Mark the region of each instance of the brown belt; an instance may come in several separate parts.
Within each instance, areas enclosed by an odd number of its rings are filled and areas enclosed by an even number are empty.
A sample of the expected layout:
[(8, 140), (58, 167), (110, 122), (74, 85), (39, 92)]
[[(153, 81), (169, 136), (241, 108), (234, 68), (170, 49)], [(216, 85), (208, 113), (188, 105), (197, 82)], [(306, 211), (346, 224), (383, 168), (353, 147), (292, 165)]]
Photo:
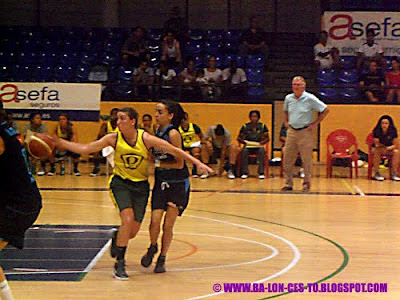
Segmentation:
[(308, 126), (307, 126), (300, 128), (295, 128), (290, 125), (289, 124), (290, 128), (291, 128), (297, 131), (298, 131), (308, 128)]

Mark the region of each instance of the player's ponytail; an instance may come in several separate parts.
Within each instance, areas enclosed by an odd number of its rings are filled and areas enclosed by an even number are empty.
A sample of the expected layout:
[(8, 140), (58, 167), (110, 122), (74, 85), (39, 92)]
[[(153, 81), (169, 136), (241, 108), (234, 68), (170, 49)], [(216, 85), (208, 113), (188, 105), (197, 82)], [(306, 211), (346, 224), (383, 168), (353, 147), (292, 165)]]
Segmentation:
[(164, 104), (168, 111), (168, 113), (170, 113), (174, 114), (171, 123), (176, 129), (181, 125), (181, 122), (184, 118), (185, 113), (183, 109), (179, 103), (169, 100), (163, 100), (159, 102), (163, 104)]

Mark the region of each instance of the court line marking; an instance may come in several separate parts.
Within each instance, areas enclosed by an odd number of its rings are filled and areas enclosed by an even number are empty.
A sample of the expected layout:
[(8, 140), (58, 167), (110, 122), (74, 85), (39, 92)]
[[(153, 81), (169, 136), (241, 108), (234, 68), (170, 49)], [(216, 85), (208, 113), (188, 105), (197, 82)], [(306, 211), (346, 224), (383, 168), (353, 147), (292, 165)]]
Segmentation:
[[(295, 230), (312, 235), (328, 242), (332, 244), (339, 249), (343, 256), (343, 261), (341, 265), (334, 271), (330, 274), (319, 280), (313, 283), (320, 283), (325, 281), (335, 276), (344, 270), (348, 264), (349, 260), (349, 256), (347, 252), (341, 245), (330, 239), (316, 233), (299, 228), (292, 226), (270, 221), (260, 219), (256, 218), (219, 212), (210, 211), (198, 209), (189, 209), (191, 210), (199, 212), (209, 213), (226, 216), (240, 218), (240, 219), (251, 220), (275, 225)], [(260, 299), (258, 300), (262, 300), (271, 299), (293, 293), (291, 292), (285, 292), (280, 294), (274, 295)]]
[[(274, 234), (260, 229), (245, 225), (230, 222), (216, 219), (198, 216), (188, 215), (186, 213), (185, 217), (190, 217), (195, 218), (212, 221), (217, 223), (228, 224), (236, 227), (243, 228), (264, 234), (275, 238), (287, 244), (291, 248), (294, 253), (294, 257), (292, 261), (284, 268), (277, 272), (269, 276), (253, 282), (251, 283), (260, 283), (272, 279), (281, 275), (285, 273), (291, 269), (297, 264), (300, 259), (301, 255), (299, 250), (293, 243), (289, 241), (284, 238)], [(204, 295), (188, 298), (185, 300), (192, 300), (205, 298), (220, 295), (226, 293), (222, 291), (217, 293), (212, 293)]]
[(361, 196), (365, 196), (364, 192), (357, 186), (355, 185), (353, 185), (354, 188), (357, 193)]
[(110, 246), (112, 242), (111, 238), (97, 254), (87, 266), (79, 277), (78, 280), (78, 281), (82, 281), (82, 280), (85, 276), (93, 267), (103, 255), (107, 250)]

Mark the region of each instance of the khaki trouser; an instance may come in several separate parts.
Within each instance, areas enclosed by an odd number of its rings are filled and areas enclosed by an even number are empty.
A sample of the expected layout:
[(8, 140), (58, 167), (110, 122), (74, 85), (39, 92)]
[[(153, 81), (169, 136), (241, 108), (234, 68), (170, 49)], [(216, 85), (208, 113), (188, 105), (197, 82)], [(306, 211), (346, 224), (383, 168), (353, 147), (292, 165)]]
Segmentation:
[(295, 130), (289, 127), (287, 131), (287, 136), (284, 148), (284, 168), (285, 186), (292, 187), (293, 185), (293, 168), (299, 152), (302, 159), (305, 177), (304, 178), (303, 184), (306, 184), (310, 186), (311, 182), (312, 166), (313, 138), (313, 132), (309, 130), (305, 129), (299, 130)]

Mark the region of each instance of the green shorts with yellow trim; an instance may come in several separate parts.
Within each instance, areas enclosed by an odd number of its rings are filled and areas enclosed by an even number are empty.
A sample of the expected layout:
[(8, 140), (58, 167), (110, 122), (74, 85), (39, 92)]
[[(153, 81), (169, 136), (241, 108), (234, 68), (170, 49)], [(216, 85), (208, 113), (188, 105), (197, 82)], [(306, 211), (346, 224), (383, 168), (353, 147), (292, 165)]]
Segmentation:
[(121, 211), (127, 208), (133, 208), (134, 213), (135, 217), (135, 221), (141, 223), (143, 220), (145, 214), (149, 196), (150, 190), (149, 184), (148, 180), (135, 182), (127, 179), (123, 179), (117, 175), (113, 175), (110, 179), (110, 194), (115, 206)]

